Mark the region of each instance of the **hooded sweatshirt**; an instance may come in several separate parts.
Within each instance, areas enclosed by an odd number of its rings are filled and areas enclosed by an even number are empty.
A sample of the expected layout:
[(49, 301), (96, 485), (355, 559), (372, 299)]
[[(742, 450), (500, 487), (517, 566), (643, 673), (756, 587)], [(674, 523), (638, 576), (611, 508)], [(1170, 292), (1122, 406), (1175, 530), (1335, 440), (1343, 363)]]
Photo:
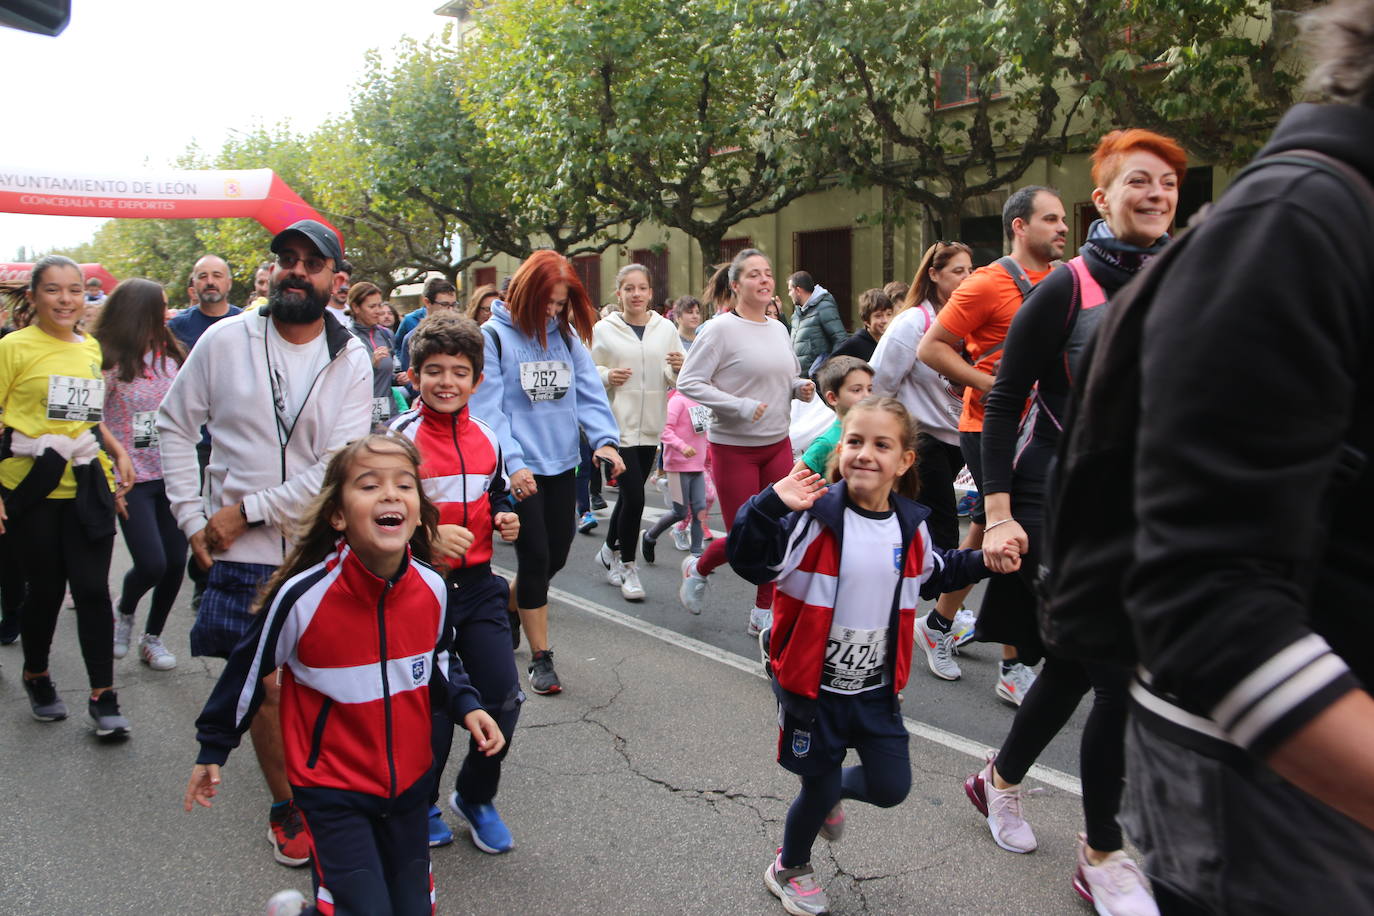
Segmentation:
[[(678, 373), (665, 360), (669, 352), (683, 352), (680, 339), (673, 324), (653, 311), (640, 335), (618, 311), (598, 322), (593, 329), (592, 355), (607, 391), (612, 410), (619, 424), (622, 446), (656, 446), (665, 422), (668, 388), (676, 382)], [(610, 369), (631, 368), (632, 375), (623, 385), (613, 386), (609, 383)]]
[(485, 324), (484, 378), (469, 402), (470, 413), (496, 431), (504, 455), (507, 475), (526, 468), (538, 476), (553, 476), (575, 468), (580, 463), (580, 425), (593, 449), (620, 443), (619, 430), (596, 367), (586, 346), (572, 333), (565, 339), (555, 318), (548, 319), (545, 344), (523, 333), (514, 323), (505, 303), (499, 300), (494, 303), (491, 318)]

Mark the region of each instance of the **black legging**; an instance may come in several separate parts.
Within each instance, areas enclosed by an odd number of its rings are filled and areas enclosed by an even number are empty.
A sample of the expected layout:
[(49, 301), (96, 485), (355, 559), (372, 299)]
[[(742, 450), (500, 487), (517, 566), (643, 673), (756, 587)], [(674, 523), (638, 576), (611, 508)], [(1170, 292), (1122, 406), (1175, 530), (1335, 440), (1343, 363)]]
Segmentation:
[(122, 532), (133, 562), (123, 581), (119, 612), (126, 615), (134, 614), (143, 595), (153, 588), (153, 595), (145, 631), (149, 635), (160, 636), (183, 581), (187, 551), (187, 542), (171, 513), (163, 479), (138, 482), (126, 496), (128, 518), (120, 520)]
[(1130, 671), (1124, 667), (1106, 663), (1071, 661), (1047, 655), (1043, 668), (1023, 700), (994, 764), (999, 775), (1009, 783), (1019, 784), (1044, 748), (1065, 726), (1090, 688), (1095, 695), (1080, 741), (1080, 773), (1087, 842), (1095, 851), (1110, 852), (1122, 849), (1122, 830), (1117, 820), (1125, 770), (1124, 734), (1127, 720)]
[(515, 505), (521, 524), (520, 533), (515, 545), (518, 565), (516, 587), (517, 607), (529, 610), (547, 605), (549, 581), (564, 566), (575, 532), (575, 469), (570, 469), (560, 474), (552, 476), (534, 475), (537, 492)]
[(625, 466), (617, 478), (618, 492), (616, 504), (609, 519), (606, 543), (611, 550), (619, 549), (621, 561), (628, 563), (634, 562), (640, 537), (640, 529), (645, 503), (645, 486), (649, 472), (653, 469), (656, 445), (621, 447), (620, 454)]
[(35, 675), (49, 670), (49, 653), (66, 589), (69, 584), (76, 609), (79, 642), (92, 689), (113, 686), (113, 613), (108, 586), (114, 534), (91, 540), (76, 512), (76, 499), (40, 499), (7, 522), (11, 534), (6, 543), (21, 551), (27, 588), (21, 616), (21, 628), (25, 671)]

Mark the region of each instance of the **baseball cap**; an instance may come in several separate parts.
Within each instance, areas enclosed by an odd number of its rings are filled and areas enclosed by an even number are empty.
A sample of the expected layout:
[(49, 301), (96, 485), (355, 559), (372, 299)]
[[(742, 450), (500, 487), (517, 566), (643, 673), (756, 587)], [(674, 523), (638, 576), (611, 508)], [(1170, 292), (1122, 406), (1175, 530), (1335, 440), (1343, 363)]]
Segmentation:
[(310, 241), (324, 257), (332, 259), (337, 263), (343, 256), (340, 241), (334, 230), (319, 221), (308, 219), (302, 219), (292, 224), (274, 236), (270, 248), (273, 253), (278, 253), (285, 240), (293, 233), (302, 235)]

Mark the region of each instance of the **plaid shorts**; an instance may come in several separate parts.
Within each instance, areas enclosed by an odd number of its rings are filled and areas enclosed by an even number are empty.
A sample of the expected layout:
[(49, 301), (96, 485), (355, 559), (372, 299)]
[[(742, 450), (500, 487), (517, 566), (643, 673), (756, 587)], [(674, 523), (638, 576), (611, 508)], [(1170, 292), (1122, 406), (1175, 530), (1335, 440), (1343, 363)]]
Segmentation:
[(209, 656), (227, 659), (249, 628), (252, 620), (251, 609), (263, 585), (276, 569), (273, 565), (226, 561), (214, 562), (209, 572), (206, 587), (189, 637), (192, 656)]

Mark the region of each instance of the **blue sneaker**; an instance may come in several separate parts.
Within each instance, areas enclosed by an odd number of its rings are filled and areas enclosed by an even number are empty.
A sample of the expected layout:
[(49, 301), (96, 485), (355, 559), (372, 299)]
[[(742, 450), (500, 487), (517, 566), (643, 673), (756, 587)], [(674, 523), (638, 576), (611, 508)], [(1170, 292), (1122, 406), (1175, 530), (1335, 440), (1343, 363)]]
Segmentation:
[(436, 805), (430, 807), (428, 818), (428, 846), (433, 847), (439, 847), (451, 844), (454, 840), (454, 835), (452, 831), (443, 819), (440, 808)]
[(454, 791), (450, 796), (450, 805), (452, 810), (467, 823), (473, 843), (479, 849), (490, 854), (498, 854), (507, 852), (513, 848), (513, 838), (509, 830), (492, 804), (468, 804)]

